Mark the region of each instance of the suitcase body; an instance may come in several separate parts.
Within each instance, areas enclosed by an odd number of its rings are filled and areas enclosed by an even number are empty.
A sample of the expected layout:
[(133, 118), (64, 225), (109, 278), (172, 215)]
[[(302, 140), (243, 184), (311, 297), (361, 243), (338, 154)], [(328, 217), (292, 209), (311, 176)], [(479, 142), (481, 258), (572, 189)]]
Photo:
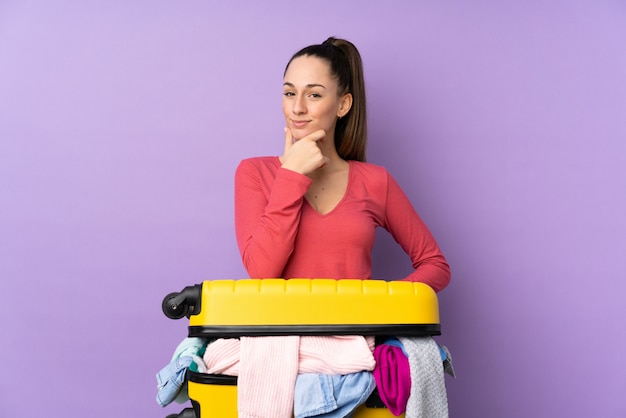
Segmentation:
[[(428, 286), (421, 283), (347, 279), (340, 280), (324, 279), (248, 279), (244, 280), (212, 280), (166, 296), (163, 302), (164, 313), (170, 318), (189, 317), (189, 337), (215, 338), (249, 336), (295, 335), (345, 335), (412, 336), (440, 335), (438, 302), (435, 292)], [(188, 371), (188, 392), (193, 406), (170, 418), (237, 418), (237, 390), (236, 377), (204, 374)], [(384, 407), (375, 394), (354, 412), (353, 418), (393, 418), (393, 414)]]

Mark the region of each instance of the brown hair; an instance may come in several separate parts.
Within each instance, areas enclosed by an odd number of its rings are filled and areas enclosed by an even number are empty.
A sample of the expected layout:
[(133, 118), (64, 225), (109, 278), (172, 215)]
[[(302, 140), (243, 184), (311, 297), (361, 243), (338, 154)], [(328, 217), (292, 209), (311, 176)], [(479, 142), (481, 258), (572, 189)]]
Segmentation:
[(321, 44), (307, 46), (293, 55), (285, 68), (285, 74), (292, 60), (301, 56), (314, 56), (325, 60), (330, 64), (331, 75), (337, 78), (340, 96), (351, 92), (353, 101), (350, 111), (337, 121), (335, 129), (335, 146), (340, 157), (346, 160), (366, 161), (367, 132), (366, 101), (363, 68), (360, 54), (355, 46), (347, 40), (330, 37)]

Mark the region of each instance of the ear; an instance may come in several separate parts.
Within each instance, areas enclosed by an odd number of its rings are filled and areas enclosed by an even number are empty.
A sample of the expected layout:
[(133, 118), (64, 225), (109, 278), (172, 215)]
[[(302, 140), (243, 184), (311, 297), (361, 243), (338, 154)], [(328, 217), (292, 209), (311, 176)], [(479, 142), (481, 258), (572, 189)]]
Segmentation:
[(340, 118), (344, 116), (348, 113), (351, 108), (353, 102), (353, 98), (351, 93), (347, 93), (340, 98), (340, 102), (339, 107), (337, 113), (337, 117)]

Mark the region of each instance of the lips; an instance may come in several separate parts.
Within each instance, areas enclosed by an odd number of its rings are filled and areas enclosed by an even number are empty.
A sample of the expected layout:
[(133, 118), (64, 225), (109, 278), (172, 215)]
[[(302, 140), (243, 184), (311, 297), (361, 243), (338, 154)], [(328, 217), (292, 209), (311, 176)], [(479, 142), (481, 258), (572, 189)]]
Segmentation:
[(302, 128), (306, 126), (310, 121), (308, 120), (291, 120), (292, 125), (296, 128)]

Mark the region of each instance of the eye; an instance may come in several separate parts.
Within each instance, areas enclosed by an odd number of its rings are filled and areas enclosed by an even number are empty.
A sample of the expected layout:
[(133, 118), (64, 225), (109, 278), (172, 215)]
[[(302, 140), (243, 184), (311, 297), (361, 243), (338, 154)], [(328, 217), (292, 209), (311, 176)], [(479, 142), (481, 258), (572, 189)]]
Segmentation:
[(292, 97), (296, 95), (292, 92), (288, 91), (286, 92), (285, 93), (284, 91), (283, 96), (288, 97)]
[(322, 95), (318, 93), (312, 93), (311, 92), (310, 97), (313, 98), (317, 99), (322, 97)]

